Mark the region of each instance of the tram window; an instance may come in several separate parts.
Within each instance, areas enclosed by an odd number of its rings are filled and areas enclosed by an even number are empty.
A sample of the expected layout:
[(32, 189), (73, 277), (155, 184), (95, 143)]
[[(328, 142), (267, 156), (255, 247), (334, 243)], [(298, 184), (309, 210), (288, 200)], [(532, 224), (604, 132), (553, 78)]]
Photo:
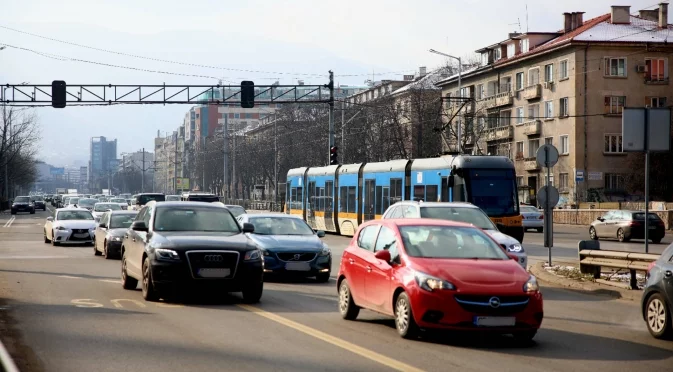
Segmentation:
[(383, 187), (381, 191), (381, 205), (379, 209), (380, 211), (376, 213), (379, 214), (383, 214), (388, 208), (390, 204), (390, 199), (389, 201), (390, 195), (389, 196), (390, 189), (387, 187)]
[(318, 188), (318, 211), (324, 211), (324, 204), (325, 200), (324, 195), (324, 188)]
[(448, 177), (442, 177), (441, 182), (441, 201), (444, 202), (448, 202), (449, 198)]
[(302, 194), (303, 188), (301, 187), (297, 187), (296, 190), (296, 203), (297, 201), (296, 209), (303, 209), (303, 192)]
[(347, 213), (348, 211), (348, 188), (346, 187), (340, 187), (339, 204), (340, 204), (339, 211), (339, 212), (343, 213)]
[(382, 186), (376, 186), (375, 189), (375, 215), (381, 215), (382, 213), (382, 207), (383, 203), (382, 196)]
[(352, 186), (348, 188), (348, 213), (356, 213), (356, 187)]
[(394, 203), (403, 200), (402, 181), (402, 179), (391, 179), (391, 183), (390, 192), (391, 203)]
[(438, 195), (437, 185), (428, 185), (426, 188), (426, 197), (425, 201), (432, 202), (433, 202), (437, 201)]
[(326, 198), (325, 211), (329, 212), (333, 211), (333, 182), (329, 181), (325, 183), (325, 192)]
[(417, 185), (418, 186), (414, 186), (414, 200), (424, 200), (425, 202), (425, 186), (421, 186)]

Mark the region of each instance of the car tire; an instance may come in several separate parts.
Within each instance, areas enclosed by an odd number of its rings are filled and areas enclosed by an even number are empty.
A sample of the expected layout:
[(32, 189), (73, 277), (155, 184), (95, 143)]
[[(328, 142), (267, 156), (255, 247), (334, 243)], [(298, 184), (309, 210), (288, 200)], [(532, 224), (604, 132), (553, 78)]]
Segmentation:
[(620, 228), (617, 232), (617, 238), (619, 242), (627, 242), (631, 239), (626, 237), (624, 230)]
[(138, 280), (129, 276), (128, 276), (126, 268), (127, 264), (126, 255), (125, 253), (122, 254), (121, 275), (121, 279), (122, 287), (127, 290), (135, 290), (138, 284)]
[(405, 292), (399, 294), (395, 303), (395, 325), (399, 335), (403, 338), (408, 339), (413, 339), (417, 337), (419, 329), (414, 319), (410, 300), (408, 296)]
[(103, 251), (103, 255), (105, 259), (110, 259), (112, 258), (108, 251), (107, 246), (107, 241), (104, 241)]
[(93, 246), (94, 255), (97, 256), (101, 256), (101, 252), (99, 250), (98, 252), (96, 241), (94, 237), (94, 244), (93, 242), (94, 248)]
[(663, 238), (653, 238), (652, 241), (655, 244), (660, 244), (662, 239)]
[(595, 228), (592, 226), (591, 228), (590, 226), (589, 233), (590, 239), (595, 240), (599, 240), (599, 236), (598, 238)]
[(49, 244), (51, 242), (48, 238), (46, 232), (46, 230), (43, 230), (44, 239), (44, 243), (47, 244)]
[(662, 295), (658, 293), (651, 296), (648, 300), (644, 310), (647, 327), (651, 335), (655, 338), (669, 340), (673, 334), (673, 328), (671, 324), (671, 312), (667, 305), (666, 301)]
[(263, 280), (262, 282), (255, 284), (247, 286), (242, 290), (242, 296), (245, 303), (252, 304), (260, 302), (263, 292)]
[(536, 230), (538, 233), (542, 233), (543, 232), (543, 228), (536, 228)]
[(328, 282), (330, 278), (331, 272), (327, 272), (325, 273), (321, 273), (317, 275), (316, 276), (316, 281), (320, 283), (324, 283)]
[(146, 257), (143, 263), (142, 268), (142, 292), (143, 298), (147, 301), (154, 302), (158, 301), (160, 297), (158, 292), (154, 286), (151, 276), (151, 266), (149, 257)]
[(52, 246), (58, 246), (61, 244), (59, 243), (55, 240), (55, 234), (52, 230), (52, 241), (51, 239)]
[(339, 296), (338, 301), (339, 311), (343, 319), (350, 320), (355, 320), (359, 313), (360, 307), (356, 305), (352, 297), (349, 285), (346, 279), (343, 279), (339, 287)]
[(30, 211), (30, 214), (35, 214), (35, 210), (34, 209)]
[(537, 330), (530, 330), (528, 331), (523, 331), (515, 333), (512, 335), (517, 342), (526, 344), (532, 342), (537, 333)]

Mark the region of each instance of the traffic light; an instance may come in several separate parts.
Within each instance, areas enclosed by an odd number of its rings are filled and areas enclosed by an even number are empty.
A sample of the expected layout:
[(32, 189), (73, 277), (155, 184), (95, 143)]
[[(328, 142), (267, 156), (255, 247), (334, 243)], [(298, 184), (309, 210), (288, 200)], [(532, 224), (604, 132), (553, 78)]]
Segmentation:
[(52, 81), (52, 107), (57, 108), (66, 108), (66, 81)]
[(254, 81), (241, 81), (241, 108), (254, 108)]
[(335, 146), (334, 146), (330, 148), (330, 165), (336, 165), (338, 164), (337, 153), (338, 148)]

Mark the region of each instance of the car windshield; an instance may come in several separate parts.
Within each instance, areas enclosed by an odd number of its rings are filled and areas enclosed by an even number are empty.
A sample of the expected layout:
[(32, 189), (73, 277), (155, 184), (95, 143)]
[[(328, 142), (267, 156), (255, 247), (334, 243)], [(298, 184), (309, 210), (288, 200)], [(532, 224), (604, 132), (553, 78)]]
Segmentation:
[(77, 204), (77, 203), (79, 200), (79, 198), (73, 197), (72, 197), (68, 199), (68, 203), (71, 204)]
[(240, 231), (238, 224), (234, 218), (222, 208), (210, 207), (201, 207), (188, 206), (184, 207), (157, 208), (154, 224), (154, 230), (159, 231), (204, 231), (230, 233), (239, 233)]
[[(634, 213), (633, 216), (633, 220), (639, 220), (643, 221), (644, 219), (645, 213), (643, 212), (641, 213)], [(661, 221), (660, 217), (657, 215), (652, 213), (648, 213), (648, 220), (651, 221)]]
[(83, 207), (91, 207), (95, 205), (98, 201), (99, 200), (93, 199), (89, 199), (85, 198), (79, 200), (78, 204)]
[(497, 228), (485, 213), (479, 209), (475, 208), (461, 207), (420, 207), (420, 214), (422, 218), (427, 218), (447, 220), (461, 222), (469, 223), (482, 229), (489, 230), (497, 230)]
[(116, 199), (111, 199), (110, 202), (113, 203), (125, 203), (127, 202), (123, 199), (122, 199), (114, 198)]
[(302, 220), (298, 218), (288, 217), (255, 217), (249, 219), (249, 222), (253, 224), (255, 228), (254, 233), (261, 235), (313, 235), (314, 233), (312, 229)]
[(165, 201), (180, 201), (181, 199), (181, 197), (177, 195), (169, 195), (165, 197)]
[(110, 229), (123, 228), (129, 228), (132, 223), (136, 217), (136, 214), (112, 214), (110, 220)]
[(19, 203), (25, 203), (29, 202), (30, 198), (28, 197), (16, 197), (14, 201), (14, 202)]
[(110, 203), (105, 203), (103, 204), (99, 203), (94, 206), (94, 211), (97, 212), (104, 212), (108, 210), (121, 210), (121, 208), (118, 204)]
[(417, 226), (403, 226), (399, 228), (407, 254), (412, 257), (435, 258), (464, 259), (480, 259), (507, 260), (508, 257), (501, 248), (481, 230), (469, 227), (415, 225)]
[(503, 169), (472, 169), (467, 172), (466, 179), (468, 194), (468, 201), (482, 209), (488, 215), (492, 217), (507, 216), (517, 215), (519, 212), (519, 204), (516, 185), (516, 177), (513, 170)]
[(88, 211), (82, 211), (76, 210), (74, 211), (62, 211), (58, 212), (57, 216), (57, 220), (94, 220), (93, 215)]
[(162, 194), (149, 194), (147, 195), (139, 195), (138, 199), (141, 205), (144, 205), (150, 201), (165, 201), (165, 196)]
[(520, 206), (520, 211), (523, 212), (533, 213), (537, 213), (541, 212), (536, 208), (531, 206)]
[(246, 213), (246, 211), (243, 207), (237, 206), (226, 206), (226, 207), (236, 218), (240, 216), (241, 215)]

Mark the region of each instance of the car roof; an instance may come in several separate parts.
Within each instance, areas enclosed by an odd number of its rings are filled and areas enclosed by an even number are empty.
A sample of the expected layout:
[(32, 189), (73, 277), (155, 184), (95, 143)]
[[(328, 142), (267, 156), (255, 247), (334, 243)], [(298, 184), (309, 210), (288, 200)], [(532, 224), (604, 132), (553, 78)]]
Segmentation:
[(223, 206), (228, 207), (239, 207), (245, 209), (245, 208), (239, 205), (232, 205), (226, 204)]
[(106, 211), (109, 212), (112, 214), (132, 214), (134, 215), (138, 213), (137, 211), (125, 210), (114, 210), (110, 211)]
[(190, 206), (194, 207), (217, 208), (221, 208), (221, 206), (215, 205), (211, 203), (207, 203), (195, 201), (165, 201), (159, 202), (152, 200), (145, 205), (151, 205), (151, 202), (155, 204), (157, 208), (181, 207), (190, 207)]
[(301, 219), (303, 220), (300, 216), (296, 215), (292, 215), (277, 213), (269, 213), (251, 214), (247, 214), (247, 213), (240, 216), (245, 216), (249, 218), (255, 218), (259, 217), (266, 218), (288, 218)]
[(391, 219), (373, 220), (369, 221), (361, 226), (365, 226), (379, 223), (383, 224), (401, 226), (436, 226), (459, 227), (464, 227), (477, 228), (473, 225), (468, 223), (447, 220), (424, 218), (403, 218), (401, 219)]
[(400, 205), (416, 205), (422, 207), (447, 207), (470, 208), (478, 208), (477, 206), (471, 203), (467, 202), (425, 202), (413, 201), (407, 200), (409, 201), (404, 201), (396, 202), (388, 208)]
[(82, 211), (91, 212), (88, 209), (84, 208), (60, 208), (56, 209), (56, 212), (61, 211)]

